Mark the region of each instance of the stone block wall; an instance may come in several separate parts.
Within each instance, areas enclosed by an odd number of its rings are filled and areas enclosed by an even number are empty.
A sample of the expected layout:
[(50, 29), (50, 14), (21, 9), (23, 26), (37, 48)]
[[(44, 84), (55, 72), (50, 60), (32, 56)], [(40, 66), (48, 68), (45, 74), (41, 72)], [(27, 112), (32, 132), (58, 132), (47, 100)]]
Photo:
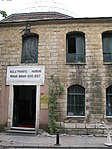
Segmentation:
[[(85, 128), (89, 124), (94, 124), (101, 123), (103, 120), (110, 124), (112, 123), (112, 118), (106, 119), (106, 88), (112, 84), (112, 68), (111, 64), (103, 64), (102, 39), (102, 32), (112, 30), (112, 23), (107, 21), (106, 23), (102, 21), (98, 20), (93, 21), (84, 19), (86, 20), (80, 21), (76, 20), (68, 21), (41, 22), (33, 25), (33, 22), (31, 25), (31, 32), (39, 35), (38, 56), (38, 64), (28, 64), (31, 65), (45, 65), (45, 78), (47, 83), (51, 75), (54, 74), (59, 76), (61, 83), (64, 87), (64, 93), (59, 97), (58, 102), (59, 110), (57, 118), (59, 122), (62, 122), (64, 127), (67, 128), (69, 123), (73, 123), (68, 127), (73, 128), (71, 127), (78, 128), (76, 127)], [(0, 123), (6, 125), (8, 114), (7, 116), (8, 100), (8, 86), (4, 87), (6, 78), (6, 69), (8, 65), (29, 65), (27, 64), (21, 64), (22, 36), (21, 32), (24, 28), (24, 25), (18, 24), (8, 25), (8, 24), (0, 25)], [(73, 31), (80, 31), (85, 33), (85, 39), (86, 61), (84, 64), (66, 64), (66, 34)], [(85, 89), (85, 117), (67, 117), (67, 88), (75, 84), (82, 85)], [(3, 94), (3, 90), (7, 90), (5, 98)], [(4, 113), (5, 117), (4, 119), (1, 113)]]

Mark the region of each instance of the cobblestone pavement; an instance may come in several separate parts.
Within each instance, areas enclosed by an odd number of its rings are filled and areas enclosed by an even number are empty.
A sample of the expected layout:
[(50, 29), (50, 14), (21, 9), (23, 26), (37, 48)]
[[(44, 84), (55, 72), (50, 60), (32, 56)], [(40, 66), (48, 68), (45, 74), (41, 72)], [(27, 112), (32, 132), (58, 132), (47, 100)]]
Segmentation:
[[(26, 147), (32, 148), (30, 147), (34, 148), (38, 147), (39, 148), (43, 148), (56, 147), (56, 136), (54, 135), (50, 135), (46, 133), (42, 133), (41, 135), (28, 135), (12, 134), (14, 135), (4, 133), (0, 133), (0, 147), (3, 148), (3, 147), (6, 148), (13, 147), (20, 148), (28, 148)], [(107, 141), (107, 137), (97, 137), (90, 135), (92, 136), (82, 135), (74, 135), (60, 134), (59, 140), (58, 144), (59, 143), (61, 148), (66, 148), (77, 147), (84, 148), (88, 147), (95, 148), (93, 147), (100, 148), (106, 148), (108, 147), (103, 144)], [(111, 148), (110, 146), (109, 148)]]

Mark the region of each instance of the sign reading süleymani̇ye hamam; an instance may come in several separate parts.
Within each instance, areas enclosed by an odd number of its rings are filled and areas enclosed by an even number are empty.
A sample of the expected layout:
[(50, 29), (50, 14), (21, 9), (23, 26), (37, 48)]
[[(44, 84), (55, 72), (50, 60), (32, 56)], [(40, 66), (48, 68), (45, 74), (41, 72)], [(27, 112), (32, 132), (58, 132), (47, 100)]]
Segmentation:
[(26, 84), (33, 84), (35, 85), (40, 84), (40, 85), (44, 84), (45, 67), (43, 66), (8, 66), (7, 68), (7, 72), (6, 85), (11, 85)]

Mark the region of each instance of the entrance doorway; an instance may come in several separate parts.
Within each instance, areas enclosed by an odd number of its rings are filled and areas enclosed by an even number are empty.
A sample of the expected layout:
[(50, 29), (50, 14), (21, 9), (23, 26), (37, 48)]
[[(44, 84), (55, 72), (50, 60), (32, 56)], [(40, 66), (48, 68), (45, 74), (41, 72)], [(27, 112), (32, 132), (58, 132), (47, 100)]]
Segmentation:
[(31, 128), (35, 128), (36, 112), (36, 86), (13, 86), (14, 93), (14, 97), (13, 112), (13, 127), (22, 127)]

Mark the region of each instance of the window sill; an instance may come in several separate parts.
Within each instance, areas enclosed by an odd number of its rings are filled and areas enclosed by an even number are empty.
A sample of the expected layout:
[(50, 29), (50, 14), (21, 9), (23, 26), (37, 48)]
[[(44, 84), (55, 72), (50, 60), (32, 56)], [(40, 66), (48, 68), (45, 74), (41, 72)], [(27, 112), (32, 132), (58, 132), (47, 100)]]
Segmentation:
[(103, 62), (104, 65), (112, 65), (112, 62)]
[(112, 116), (106, 116), (106, 118), (112, 118)]
[(71, 118), (69, 117), (74, 118), (85, 118), (85, 116), (67, 116), (67, 118)]
[(18, 65), (22, 66), (26, 66), (24, 65), (29, 66), (33, 66), (34, 64), (34, 66), (39, 64), (37, 63), (21, 63)]
[(86, 63), (80, 63), (82, 62), (77, 63), (73, 62), (67, 62), (66, 65), (86, 65)]

